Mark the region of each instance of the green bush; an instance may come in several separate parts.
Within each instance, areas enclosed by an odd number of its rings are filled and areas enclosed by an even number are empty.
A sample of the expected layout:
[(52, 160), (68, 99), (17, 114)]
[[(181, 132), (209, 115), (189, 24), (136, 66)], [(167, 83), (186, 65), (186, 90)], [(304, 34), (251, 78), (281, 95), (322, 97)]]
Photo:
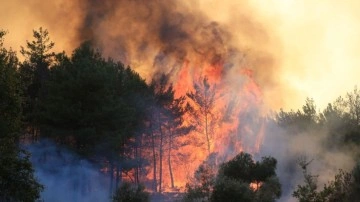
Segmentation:
[(146, 202), (150, 201), (149, 197), (149, 193), (145, 191), (145, 187), (142, 185), (133, 185), (127, 182), (124, 182), (121, 187), (118, 189), (113, 197), (113, 202)]

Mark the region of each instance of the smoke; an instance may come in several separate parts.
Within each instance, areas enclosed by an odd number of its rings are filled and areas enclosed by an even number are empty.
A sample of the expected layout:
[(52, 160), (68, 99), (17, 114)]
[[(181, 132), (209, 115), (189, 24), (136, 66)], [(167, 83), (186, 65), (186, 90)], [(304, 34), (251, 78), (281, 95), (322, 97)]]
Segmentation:
[(91, 202), (104, 201), (109, 201), (110, 198), (109, 193), (109, 181), (107, 176), (99, 172), (100, 168), (93, 165), (88, 161), (80, 157), (48, 140), (41, 140), (39, 142), (26, 146), (27, 150), (32, 153), (31, 160), (34, 167), (36, 176), (41, 184), (45, 186), (44, 190), (41, 194), (41, 200), (46, 201), (60, 202), (67, 201), (87, 201)]
[[(342, 93), (344, 88), (351, 89), (357, 82), (359, 60), (357, 55), (360, 41), (357, 36), (360, 32), (358, 11), (360, 7), (360, 3), (355, 1), (302, 1), (270, 1), (251, 0), (238, 2), (229, 0), (223, 1), (209, 0), (187, 1), (149, 1), (135, 0), (111, 1), (85, 0), (69, 1), (59, 0), (48, 2), (37, 0), (26, 1), (16, 0), (3, 2), (0, 11), (0, 27), (10, 32), (5, 42), (16, 50), (31, 38), (31, 30), (42, 26), (48, 29), (58, 51), (64, 50), (69, 53), (84, 40), (95, 40), (106, 55), (119, 59), (132, 66), (150, 81), (157, 72), (171, 73), (176, 72), (183, 59), (191, 60), (196, 67), (203, 61), (212, 62), (226, 61), (234, 49), (246, 55), (247, 66), (254, 70), (254, 77), (263, 90), (265, 104), (272, 109), (285, 108), (298, 108), (306, 97), (313, 97), (322, 107)], [(234, 65), (243, 64), (240, 59), (229, 62)], [(194, 60), (195, 56), (200, 61)]]
[(278, 163), (276, 171), (282, 186), (282, 195), (279, 201), (289, 202), (298, 201), (291, 196), (297, 186), (304, 183), (303, 171), (299, 164), (302, 160), (309, 163), (306, 168), (309, 173), (314, 176), (318, 176), (317, 180), (318, 180), (317, 184), (320, 190), (321, 188), (330, 181), (333, 181), (335, 176), (339, 172), (339, 168), (346, 171), (351, 171), (355, 165), (354, 156), (354, 150), (350, 149), (341, 149), (330, 143), (335, 137), (331, 137), (331, 132), (325, 127), (319, 127), (315, 129), (309, 126), (301, 133), (291, 133), (270, 120), (267, 125), (265, 138), (259, 156), (271, 156), (277, 159)]
[[(272, 78), (274, 74), (275, 62), (272, 55), (268, 49), (269, 45), (268, 34), (263, 26), (252, 19), (251, 10), (247, 5), (238, 8), (230, 24), (212, 17), (217, 15), (218, 11), (209, 15), (207, 5), (212, 2), (198, 1), (187, 2), (179, 1), (149, 1), (139, 0), (129, 1), (125, 0), (121, 1), (107, 0), (103, 1), (91, 0), (80, 0), (69, 3), (61, 0), (48, 3), (35, 0), (25, 4), (19, 1), (5, 3), (2, 19), (11, 19), (7, 21), (0, 21), (0, 26), (14, 34), (23, 46), (26, 39), (31, 39), (31, 29), (35, 29), (40, 26), (47, 28), (56, 44), (58, 50), (71, 51), (84, 40), (92, 40), (97, 48), (101, 50), (104, 55), (120, 60), (129, 65), (149, 81), (162, 73), (170, 75), (173, 83), (180, 83), (180, 72), (185, 62), (189, 67), (189, 73), (195, 77), (199, 77), (205, 74), (213, 76), (213, 81), (219, 82), (219, 78), (226, 80), (228, 76), (238, 75), (237, 81), (241, 75), (238, 70), (245, 67), (254, 70), (254, 75), (259, 83), (268, 84), (264, 88), (272, 86), (276, 82)], [(9, 44), (16, 48), (15, 41), (10, 37)], [(23, 11), (15, 14), (11, 12), (15, 9)], [(30, 23), (26, 20), (21, 19), (32, 19)]]

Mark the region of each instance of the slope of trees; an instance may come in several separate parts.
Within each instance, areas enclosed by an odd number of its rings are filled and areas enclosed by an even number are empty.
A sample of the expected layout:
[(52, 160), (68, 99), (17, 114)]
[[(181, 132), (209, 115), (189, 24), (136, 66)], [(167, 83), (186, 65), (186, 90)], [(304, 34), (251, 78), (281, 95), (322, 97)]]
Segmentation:
[[(110, 196), (117, 189), (116, 200), (126, 200), (119, 193), (128, 191), (130, 199), (139, 194), (144, 201), (149, 199), (140, 185), (135, 189), (127, 184), (118, 189), (125, 180), (138, 185), (142, 183), (151, 184), (154, 192), (162, 192), (167, 188), (176, 189), (174, 166), (182, 160), (175, 152), (190, 142), (198, 147), (203, 147), (209, 158), (195, 171), (194, 184), (187, 185), (186, 201), (195, 199), (215, 201), (275, 201), (281, 194), (280, 185), (275, 172), (277, 161), (271, 157), (265, 157), (260, 161), (255, 162), (250, 154), (241, 153), (231, 160), (223, 164), (218, 169), (213, 156), (214, 135), (221, 120), (215, 114), (217, 89), (203, 76), (199, 82), (194, 84), (194, 91), (175, 98), (175, 91), (167, 75), (161, 75), (148, 84), (135, 71), (121, 63), (105, 58), (88, 42), (83, 43), (69, 56), (64, 53), (52, 53), (54, 45), (46, 29), (40, 28), (33, 31), (33, 40), (27, 42), (20, 52), (24, 58), (24, 62), (19, 62), (14, 51), (3, 48), (2, 40), (5, 33), (1, 30), (0, 72), (0, 201), (35, 201), (43, 188), (36, 180), (29, 159), (29, 154), (21, 149), (21, 128), (27, 142), (36, 141), (40, 138), (49, 138), (69, 148), (98, 165), (108, 174)], [(316, 135), (315, 131), (325, 133), (324, 146), (329, 149), (355, 152), (354, 161), (360, 161), (360, 91), (356, 88), (344, 97), (340, 97), (320, 112), (313, 99), (307, 99), (302, 109), (295, 111), (280, 110), (272, 120), (283, 129), (290, 139), (309, 133)], [(304, 169), (305, 185), (299, 185), (293, 196), (302, 201), (345, 201), (357, 198), (359, 174), (357, 166), (352, 173), (341, 172), (320, 191), (315, 178)], [(195, 130), (200, 140), (182, 141), (182, 137)], [(164, 182), (167, 174), (168, 182)]]
[[(347, 156), (354, 163), (359, 162), (360, 152), (359, 148), (360, 144), (360, 124), (358, 120), (360, 101), (360, 93), (356, 86), (353, 91), (349, 92), (343, 97), (339, 97), (332, 103), (328, 104), (324, 110), (320, 111), (316, 106), (313, 99), (307, 99), (301, 110), (286, 112), (282, 110), (277, 114), (275, 119), (278, 125), (284, 129), (286, 134), (290, 137), (295, 138), (306, 136), (310, 137), (314, 140), (321, 140), (320, 144), (317, 144), (319, 151), (311, 157), (318, 161), (329, 162), (325, 158), (324, 152), (331, 151), (339, 153)], [(330, 201), (355, 201), (359, 200), (357, 194), (358, 190), (358, 166), (355, 166), (354, 170), (349, 172), (341, 170), (335, 175), (333, 180), (322, 186), (319, 185), (317, 179), (323, 174), (313, 175), (307, 169), (308, 164), (301, 161), (304, 178), (304, 183), (297, 186), (296, 190), (293, 192), (293, 196), (302, 202), (309, 201), (327, 202)], [(290, 166), (295, 171), (295, 166), (296, 156), (294, 156)], [(337, 164), (337, 169), (342, 168), (342, 164)]]

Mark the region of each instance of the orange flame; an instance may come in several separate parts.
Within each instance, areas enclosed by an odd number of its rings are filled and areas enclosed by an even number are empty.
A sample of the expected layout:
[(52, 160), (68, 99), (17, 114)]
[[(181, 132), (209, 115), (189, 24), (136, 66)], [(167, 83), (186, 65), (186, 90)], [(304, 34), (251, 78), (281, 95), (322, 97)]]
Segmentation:
[[(220, 118), (214, 132), (214, 136), (211, 142), (211, 152), (219, 155), (218, 163), (228, 160), (240, 152), (245, 150), (247, 152), (255, 153), (259, 151), (264, 135), (264, 121), (255, 116), (258, 108), (262, 102), (262, 93), (260, 88), (254, 79), (252, 70), (243, 67), (239, 67), (235, 75), (227, 75), (224, 69), (224, 65), (218, 63), (214, 65), (208, 64), (196, 65), (187, 60), (183, 64), (178, 76), (174, 81), (174, 88), (177, 97), (185, 95), (186, 93), (194, 90), (193, 84), (201, 77), (207, 77), (210, 85), (216, 85), (216, 103), (213, 112)], [(204, 142), (203, 136), (194, 130), (188, 135), (179, 139), (179, 141), (191, 143), (173, 152), (174, 154), (179, 153), (185, 154), (186, 159), (174, 159), (173, 171), (176, 186), (183, 187), (187, 182), (189, 178), (193, 176), (194, 172), (203, 161), (209, 156), (204, 143), (199, 145), (196, 143)], [(170, 182), (169, 173), (165, 170), (163, 184), (168, 186)], [(232, 82), (228, 80), (230, 76), (239, 80), (235, 87)]]

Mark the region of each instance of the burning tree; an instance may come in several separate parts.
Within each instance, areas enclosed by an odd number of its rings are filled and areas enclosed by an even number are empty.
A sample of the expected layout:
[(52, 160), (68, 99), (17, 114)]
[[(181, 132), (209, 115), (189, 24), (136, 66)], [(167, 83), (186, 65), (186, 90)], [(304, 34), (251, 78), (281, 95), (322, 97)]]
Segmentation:
[[(151, 145), (153, 165), (153, 190), (161, 192), (163, 189), (163, 185), (164, 155), (166, 155), (166, 161), (168, 165), (169, 176), (170, 178), (171, 188), (175, 187), (172, 163), (172, 151), (174, 148), (178, 149), (181, 145), (177, 140), (178, 137), (188, 134), (192, 126), (185, 126), (183, 117), (187, 110), (183, 108), (185, 97), (174, 98), (175, 92), (171, 84), (168, 83), (168, 78), (163, 74), (158, 81), (153, 81), (150, 87), (152, 89), (154, 97), (151, 113), (152, 113), (150, 122), (151, 140)], [(157, 180), (157, 173), (159, 174), (159, 178)], [(157, 171), (157, 165), (159, 170)], [(156, 189), (158, 185), (159, 189)]]
[(212, 150), (211, 146), (215, 133), (215, 129), (218, 119), (214, 113), (214, 109), (216, 97), (216, 85), (212, 86), (210, 85), (207, 77), (205, 77), (198, 83), (194, 83), (195, 92), (189, 92), (186, 94), (192, 103), (187, 105), (188, 110), (191, 117), (190, 120), (191, 125), (195, 125), (195, 130), (202, 135), (205, 136), (205, 142), (207, 146), (207, 151), (209, 155)]

